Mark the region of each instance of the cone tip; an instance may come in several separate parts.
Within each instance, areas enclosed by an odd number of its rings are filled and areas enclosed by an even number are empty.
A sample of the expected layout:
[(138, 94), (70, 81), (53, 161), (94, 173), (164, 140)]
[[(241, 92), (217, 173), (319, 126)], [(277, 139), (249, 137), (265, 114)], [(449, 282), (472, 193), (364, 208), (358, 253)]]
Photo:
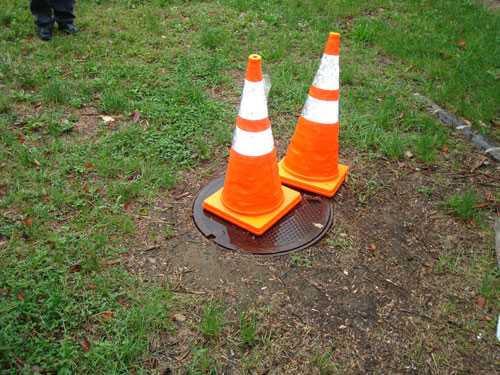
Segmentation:
[(330, 32), (329, 35), (325, 48), (324, 52), (325, 54), (334, 55), (339, 55), (340, 45), (340, 33), (336, 32)]
[(254, 61), (261, 61), (262, 59), (260, 55), (256, 54), (253, 54), (249, 55), (249, 60)]
[(256, 54), (251, 54), (248, 58), (248, 62), (246, 74), (246, 79), (249, 81), (257, 82), (262, 80), (263, 78), (261, 64), (262, 59), (260, 55)]

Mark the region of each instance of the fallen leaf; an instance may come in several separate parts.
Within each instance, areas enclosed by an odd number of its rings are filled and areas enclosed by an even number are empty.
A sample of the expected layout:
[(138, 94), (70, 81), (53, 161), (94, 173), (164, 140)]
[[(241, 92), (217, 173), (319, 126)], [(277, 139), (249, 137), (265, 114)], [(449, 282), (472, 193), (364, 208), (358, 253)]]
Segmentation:
[(105, 320), (109, 320), (114, 317), (114, 312), (112, 311), (104, 311), (102, 314), (103, 319)]
[(478, 296), (476, 300), (476, 303), (481, 309), (485, 307), (486, 303), (486, 299), (482, 296)]
[(473, 166), (471, 169), (471, 172), (473, 172), (484, 164), (485, 164), (485, 161), (489, 158), (486, 156), (482, 156)]
[(407, 159), (411, 159), (414, 156), (412, 152), (408, 150), (404, 152), (404, 154)]
[(108, 124), (115, 121), (115, 119), (113, 117), (105, 115), (100, 115), (100, 117), (106, 125), (107, 124)]
[(182, 314), (178, 313), (179, 314), (174, 314), (172, 318), (172, 320), (182, 322), (186, 321), (186, 317)]
[(129, 201), (125, 203), (124, 203), (123, 207), (125, 211), (128, 211), (131, 205), (131, 202)]
[(24, 301), (25, 299), (24, 294), (22, 293), (18, 293), (16, 297), (18, 301)]
[(26, 218), (22, 221), (25, 226), (31, 227), (33, 223), (33, 221), (31, 217), (28, 217)]
[(24, 144), (25, 142), (25, 136), (21, 133), (20, 132), (17, 136), (18, 140), (21, 144)]
[(80, 343), (81, 346), (84, 352), (89, 352), (90, 348), (90, 342), (86, 339), (88, 338), (84, 338)]
[(81, 271), (81, 265), (79, 264), (74, 264), (69, 267), (69, 271), (70, 273), (79, 272)]
[(33, 161), (35, 165), (37, 165), (39, 168), (41, 166), (40, 162), (36, 159), (33, 160)]
[(458, 41), (457, 42), (457, 46), (463, 49), (465, 49), (466, 45), (466, 44), (465, 40), (461, 39)]
[(374, 252), (376, 249), (376, 245), (372, 243), (368, 245), (368, 249), (370, 252)]
[(88, 170), (93, 170), (95, 167), (93, 163), (89, 162), (85, 162), (84, 165), (84, 167)]
[(132, 120), (134, 123), (138, 123), (140, 119), (141, 116), (139, 111), (134, 111), (132, 114)]

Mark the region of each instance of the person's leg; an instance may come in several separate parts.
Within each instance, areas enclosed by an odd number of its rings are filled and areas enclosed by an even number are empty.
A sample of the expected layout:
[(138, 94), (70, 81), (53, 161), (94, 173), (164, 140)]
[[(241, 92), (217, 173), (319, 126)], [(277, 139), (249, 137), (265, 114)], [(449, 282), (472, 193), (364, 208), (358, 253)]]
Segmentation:
[(35, 23), (37, 26), (37, 33), (39, 37), (43, 40), (50, 40), (52, 36), (52, 29), (54, 22), (54, 18), (52, 14), (52, 9), (49, 4), (48, 0), (31, 0), (30, 4), (30, 8), (32, 13), (35, 18)]
[(50, 0), (50, 4), (54, 11), (55, 19), (58, 24), (60, 29), (64, 31), (72, 33), (77, 31), (74, 25), (74, 0)]
[(42, 26), (51, 25), (53, 24), (54, 20), (52, 13), (52, 9), (49, 4), (48, 0), (31, 0), (30, 4), (30, 8), (32, 13), (35, 18), (35, 23)]

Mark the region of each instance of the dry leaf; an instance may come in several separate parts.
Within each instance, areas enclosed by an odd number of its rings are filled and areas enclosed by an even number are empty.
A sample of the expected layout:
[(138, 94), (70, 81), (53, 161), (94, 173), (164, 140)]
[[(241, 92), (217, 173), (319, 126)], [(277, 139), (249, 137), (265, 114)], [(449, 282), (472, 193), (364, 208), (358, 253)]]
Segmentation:
[(88, 170), (93, 170), (95, 167), (93, 163), (89, 162), (85, 162), (84, 167)]
[(31, 217), (28, 217), (26, 218), (22, 221), (25, 226), (31, 227), (33, 223), (33, 221)]
[(20, 132), (17, 136), (18, 140), (21, 144), (24, 144), (25, 142), (25, 138), (23, 134), (21, 133)]
[(81, 265), (79, 264), (74, 264), (69, 267), (69, 271), (70, 273), (79, 272), (81, 271)]
[(139, 111), (134, 111), (132, 114), (132, 120), (134, 123), (138, 123), (140, 119), (140, 115), (141, 116)]
[(172, 318), (175, 321), (183, 322), (187, 319), (186, 318), (183, 314), (177, 313), (179, 314), (174, 314)]
[(90, 342), (86, 339), (88, 338), (84, 338), (80, 343), (81, 346), (84, 352), (89, 352), (90, 348)]
[(115, 121), (115, 119), (113, 117), (105, 115), (101, 115), (100, 117), (106, 125), (107, 124), (108, 124)]
[(408, 150), (404, 153), (404, 154), (406, 158), (410, 159), (414, 156), (412, 152)]
[(18, 293), (16, 297), (18, 301), (24, 301), (25, 299), (24, 295), (22, 294), (24, 293)]
[(368, 245), (368, 249), (370, 252), (374, 252), (376, 249), (376, 245), (372, 243)]
[(465, 40), (461, 39), (462, 40), (457, 41), (457, 46), (463, 49), (465, 49), (466, 45), (466, 44)]
[(112, 311), (104, 311), (102, 314), (103, 319), (105, 320), (109, 320), (114, 317), (114, 312)]
[(40, 162), (36, 159), (33, 160), (33, 161), (35, 165), (37, 165), (39, 168), (41, 166)]
[(476, 303), (481, 309), (485, 307), (486, 303), (486, 299), (482, 296), (478, 296), (476, 300)]

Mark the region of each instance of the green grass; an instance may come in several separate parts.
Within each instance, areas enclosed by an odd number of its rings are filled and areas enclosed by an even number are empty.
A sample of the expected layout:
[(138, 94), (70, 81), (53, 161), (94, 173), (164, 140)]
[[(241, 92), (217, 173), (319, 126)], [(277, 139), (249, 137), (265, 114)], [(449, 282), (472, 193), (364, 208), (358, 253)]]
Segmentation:
[(320, 375), (331, 375), (339, 373), (339, 369), (337, 365), (331, 360), (332, 354), (329, 352), (322, 353), (316, 353), (313, 357), (311, 361), (313, 366), (317, 369)]
[(257, 339), (257, 318), (255, 314), (247, 313), (241, 313), (240, 316), (240, 332), (239, 332), (241, 344), (244, 346), (252, 347), (256, 343)]
[(460, 194), (454, 194), (448, 198), (446, 204), (449, 209), (458, 217), (464, 220), (478, 219), (479, 210), (476, 207), (479, 202), (479, 197), (475, 191), (470, 190)]
[[(498, 52), (499, 18), (468, 1), (371, 1), (352, 0), (318, 1), (269, 2), (232, 0), (193, 2), (177, 0), (89, 0), (77, 2), (77, 22), (83, 32), (71, 38), (57, 33), (51, 43), (41, 43), (35, 36), (26, 1), (12, 0), (3, 5), (0, 23), (0, 187), (7, 187), (0, 201), (0, 369), (5, 373), (29, 373), (36, 367), (59, 373), (121, 373), (145, 371), (148, 354), (149, 337), (171, 329), (166, 315), (174, 302), (166, 286), (138, 281), (117, 260), (130, 251), (137, 231), (133, 217), (123, 208), (129, 201), (144, 210), (161, 194), (174, 187), (185, 169), (196, 169), (202, 161), (223, 159), (230, 141), (246, 56), (254, 51), (263, 55), (265, 71), (271, 75), (270, 112), (276, 138), (286, 139), (292, 131), (315, 72), (328, 31), (342, 31), (342, 152), (352, 148), (365, 155), (400, 160), (410, 150), (420, 164), (439, 163), (443, 146), (453, 147), (446, 130), (416, 104), (411, 93), (420, 91), (474, 122), (481, 130), (495, 135), (489, 121), (499, 114)], [(199, 331), (208, 338), (220, 337), (225, 325), (221, 306), (210, 304), (203, 309)], [(249, 348), (259, 340), (255, 318), (247, 314), (239, 322), (240, 343)], [(217, 368), (206, 348), (194, 351), (190, 373), (210, 372)], [(458, 196), (450, 200), (450, 209), (465, 219), (475, 216), (474, 199)], [(373, 196), (379, 184), (375, 180), (358, 189), (361, 204)], [(350, 249), (352, 240), (340, 237), (330, 242), (335, 248)], [(490, 296), (494, 278), (487, 276), (481, 289)], [(106, 126), (97, 116), (107, 113), (117, 120)], [(310, 262), (295, 256), (291, 263), (308, 268)], [(133, 123), (130, 114), (138, 110), (142, 122)], [(160, 230), (166, 238), (173, 235), (168, 224)], [(97, 110), (95, 129), (87, 124)], [(456, 45), (463, 38), (466, 48)]]
[(214, 375), (218, 374), (215, 360), (211, 357), (207, 348), (193, 348), (193, 354), (192, 359), (187, 369), (187, 374), (192, 375), (201, 375), (205, 374)]
[(204, 306), (199, 327), (200, 330), (203, 335), (208, 338), (215, 338), (219, 336), (222, 332), (224, 328), (224, 312), (223, 307), (213, 302), (211, 302)]

